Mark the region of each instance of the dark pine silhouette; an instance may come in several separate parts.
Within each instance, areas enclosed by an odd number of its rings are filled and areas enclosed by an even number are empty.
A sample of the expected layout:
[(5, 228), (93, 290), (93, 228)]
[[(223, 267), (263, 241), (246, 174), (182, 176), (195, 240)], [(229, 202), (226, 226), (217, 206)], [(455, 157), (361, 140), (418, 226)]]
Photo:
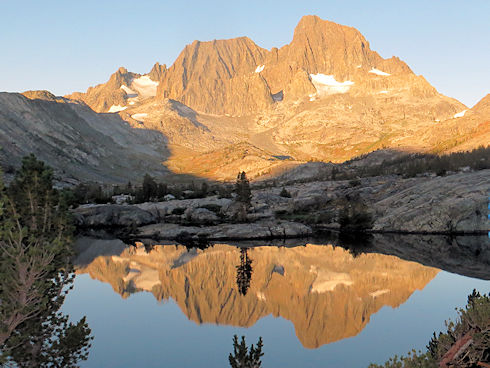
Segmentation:
[(234, 349), (233, 354), (229, 353), (229, 363), (232, 368), (260, 368), (262, 363), (261, 358), (264, 354), (262, 352), (263, 342), (260, 336), (256, 347), (252, 344), (248, 350), (244, 335), (241, 337), (241, 341), (239, 344), (237, 335), (234, 335), (233, 340), (233, 347)]

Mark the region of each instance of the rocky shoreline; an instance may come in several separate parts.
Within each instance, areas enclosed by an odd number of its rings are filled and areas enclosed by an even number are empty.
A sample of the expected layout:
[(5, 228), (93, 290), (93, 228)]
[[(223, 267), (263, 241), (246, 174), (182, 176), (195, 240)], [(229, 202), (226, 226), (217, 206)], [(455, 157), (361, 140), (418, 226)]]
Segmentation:
[[(371, 228), (364, 231), (380, 233), (447, 234), (482, 234), (490, 231), (490, 222), (488, 218), (488, 198), (490, 187), (490, 169), (467, 173), (460, 173), (444, 176), (428, 176), (404, 179), (398, 176), (371, 177), (352, 181), (321, 181), (253, 190), (251, 204), (244, 220), (236, 221), (236, 215), (240, 207), (234, 199), (215, 196), (203, 198), (152, 202), (130, 205), (85, 205), (73, 210), (75, 221), (79, 229), (124, 229), (128, 235), (144, 238), (175, 239), (184, 236), (197, 239), (223, 240), (291, 238), (309, 236), (322, 229), (339, 230), (339, 212), (346, 198), (363, 202), (373, 220)], [(280, 195), (284, 188), (289, 197)]]

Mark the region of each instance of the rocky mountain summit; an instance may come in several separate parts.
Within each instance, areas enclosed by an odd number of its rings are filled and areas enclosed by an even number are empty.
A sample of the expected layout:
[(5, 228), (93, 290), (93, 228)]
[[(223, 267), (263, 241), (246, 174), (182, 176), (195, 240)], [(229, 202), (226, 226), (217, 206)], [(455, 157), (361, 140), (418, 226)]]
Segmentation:
[[(414, 74), (408, 65), (396, 57), (385, 59), (371, 49), (369, 43), (357, 29), (307, 15), (298, 22), (291, 43), (267, 51), (246, 37), (224, 40), (196, 41), (186, 46), (170, 68), (157, 63), (147, 75), (138, 75), (121, 68), (106, 83), (90, 89), (85, 93), (76, 93), (66, 97), (82, 100), (97, 112), (116, 112), (133, 126), (161, 131), (167, 137), (173, 153), (166, 164), (173, 171), (220, 179), (231, 179), (241, 167), (253, 176), (259, 176), (281, 167), (313, 159), (325, 161), (340, 162), (380, 148), (393, 148), (404, 151), (441, 152), (472, 148), (490, 142), (489, 114), (483, 102), (471, 110), (454, 99), (442, 95), (421, 76)], [(174, 124), (170, 115), (179, 115), (179, 124)]]
[(157, 63), (148, 75), (141, 75), (129, 72), (124, 67), (120, 67), (110, 78), (108, 82), (89, 88), (86, 93), (80, 93), (76, 92), (70, 95), (65, 96), (66, 98), (83, 101), (92, 108), (95, 112), (117, 112), (125, 110), (126, 105), (134, 105), (137, 101), (156, 95), (156, 87), (158, 83), (151, 79), (150, 74), (153, 78), (157, 78), (162, 74), (162, 70)]
[[(438, 119), (449, 112), (453, 115), (461, 110), (464, 106), (451, 99), (444, 99), (422, 76), (416, 76), (406, 64), (397, 57), (384, 59), (376, 52), (371, 50), (368, 42), (358, 30), (321, 19), (316, 16), (305, 16), (298, 23), (291, 43), (280, 48), (263, 49), (246, 37), (225, 40), (197, 41), (187, 45), (170, 68), (156, 63), (149, 74), (143, 76), (129, 72), (122, 67), (104, 84), (89, 88), (86, 93), (76, 93), (65, 97), (83, 100), (96, 111), (105, 113), (116, 106), (126, 107), (124, 99), (130, 100), (138, 91), (136, 85), (146, 78), (146, 82), (158, 84), (156, 95), (158, 99), (174, 99), (200, 112), (208, 114), (237, 116), (250, 115), (272, 109), (282, 101), (314, 100), (334, 94), (347, 94), (361, 96), (381, 94), (387, 98), (400, 95), (422, 98), (439, 97), (442, 103), (434, 112)], [(133, 82), (136, 88), (130, 89)]]
[[(63, 98), (54, 96), (46, 91), (28, 91), (23, 104), (12, 104), (6, 100), (18, 99), (4, 95), (1, 101), (0, 139), (6, 156), (2, 159), (4, 169), (19, 162), (21, 153), (37, 152), (53, 166), (65, 170), (46, 150), (44, 138), (27, 143), (20, 137), (15, 148), (11, 142), (17, 141), (7, 128), (12, 122), (12, 113), (28, 132), (32, 123), (30, 117), (37, 121), (36, 129), (50, 132), (53, 109), (61, 110), (55, 114), (63, 114), (63, 123), (84, 137), (76, 114), (65, 115), (66, 108), (81, 110), (108, 133), (106, 121), (117, 121), (128, 131), (125, 148), (136, 161), (144, 161), (148, 172), (159, 173), (163, 171), (222, 180), (232, 180), (238, 171), (245, 170), (251, 178), (279, 173), (309, 161), (342, 162), (379, 149), (388, 148), (400, 152), (444, 153), (471, 149), (490, 142), (490, 113), (487, 96), (471, 109), (457, 101), (441, 94), (422, 77), (414, 74), (408, 65), (395, 56), (385, 59), (371, 49), (369, 43), (358, 30), (313, 16), (305, 16), (299, 21), (290, 44), (268, 50), (262, 48), (246, 37), (225, 40), (195, 41), (186, 47), (170, 67), (156, 63), (148, 74), (138, 74), (121, 67), (104, 83), (90, 88), (84, 93), (76, 92)], [(160, 137), (152, 142), (168, 153), (155, 160), (146, 160), (138, 144), (131, 144), (133, 134)], [(56, 133), (61, 141), (71, 141), (62, 148), (67, 156), (76, 156), (78, 146), (65, 129), (57, 129)], [(112, 151), (103, 136), (93, 135), (94, 157), (97, 151)], [(70, 170), (77, 179), (85, 179), (87, 170)], [(51, 102), (49, 110), (30, 107), (38, 104)]]
[(352, 94), (370, 94), (389, 89), (409, 89), (412, 94), (426, 97), (438, 94), (422, 77), (416, 77), (405, 63), (397, 58), (384, 59), (369, 48), (369, 43), (356, 29), (323, 20), (315, 16), (307, 16), (302, 18), (295, 30), (292, 42), (278, 49), (274, 48), (269, 51), (261, 48), (246, 37), (236, 39), (201, 42), (197, 41), (186, 47), (164, 76), (159, 86), (158, 96), (175, 99), (201, 112), (216, 114), (245, 115), (266, 110), (283, 100), (293, 102), (297, 100), (317, 98), (332, 94), (347, 93), (350, 89)]

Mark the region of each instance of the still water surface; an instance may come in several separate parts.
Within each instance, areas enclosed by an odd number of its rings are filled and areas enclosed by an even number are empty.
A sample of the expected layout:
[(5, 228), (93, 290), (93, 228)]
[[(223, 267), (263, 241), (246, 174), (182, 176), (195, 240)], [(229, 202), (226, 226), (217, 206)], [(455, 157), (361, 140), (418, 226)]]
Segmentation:
[(256, 343), (260, 335), (264, 342), (263, 367), (366, 367), (371, 362), (382, 363), (395, 354), (403, 354), (412, 349), (423, 349), (434, 331), (444, 330), (444, 321), (457, 315), (454, 308), (465, 306), (467, 295), (475, 288), (483, 292), (490, 291), (490, 282), (451, 273), (388, 255), (374, 253), (355, 255), (343, 248), (329, 245), (311, 245), (292, 247), (255, 247), (245, 250), (229, 245), (217, 244), (207, 249), (191, 249), (178, 245), (159, 245), (152, 247), (127, 247), (120, 241), (85, 240), (86, 251), (79, 259), (75, 287), (65, 301), (64, 310), (75, 320), (85, 315), (95, 337), (88, 361), (83, 363), (83, 367), (227, 367), (234, 334), (246, 336), (248, 343)]

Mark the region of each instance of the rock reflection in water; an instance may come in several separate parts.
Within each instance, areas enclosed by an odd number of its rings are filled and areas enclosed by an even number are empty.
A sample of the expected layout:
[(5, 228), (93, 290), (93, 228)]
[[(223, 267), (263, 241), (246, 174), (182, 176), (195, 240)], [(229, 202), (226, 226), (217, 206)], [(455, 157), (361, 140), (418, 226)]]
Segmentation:
[[(256, 247), (243, 250), (230, 245), (218, 244), (204, 250), (196, 249), (189, 251), (186, 247), (178, 245), (156, 245), (148, 254), (142, 244), (131, 253), (122, 241), (83, 239), (79, 243), (86, 243), (85, 250), (79, 258), (78, 273), (89, 273), (91, 277), (111, 284), (114, 290), (125, 297), (134, 292), (145, 291), (151, 292), (159, 300), (173, 299), (189, 319), (199, 323), (211, 323), (247, 327), (254, 325), (259, 319), (270, 314), (290, 320), (294, 325), (298, 339), (306, 348), (313, 348), (345, 338), (357, 335), (368, 323), (371, 315), (385, 306), (397, 307), (406, 301), (415, 290), (424, 288), (426, 284), (434, 278), (438, 270), (402, 260), (396, 257), (377, 254), (360, 254), (355, 257), (341, 247), (310, 245), (303, 247)], [(248, 278), (248, 271), (244, 272), (246, 282), (237, 290), (237, 264), (246, 266), (250, 259), (254, 259), (253, 280)], [(112, 254), (97, 256), (92, 250), (112, 248)]]

